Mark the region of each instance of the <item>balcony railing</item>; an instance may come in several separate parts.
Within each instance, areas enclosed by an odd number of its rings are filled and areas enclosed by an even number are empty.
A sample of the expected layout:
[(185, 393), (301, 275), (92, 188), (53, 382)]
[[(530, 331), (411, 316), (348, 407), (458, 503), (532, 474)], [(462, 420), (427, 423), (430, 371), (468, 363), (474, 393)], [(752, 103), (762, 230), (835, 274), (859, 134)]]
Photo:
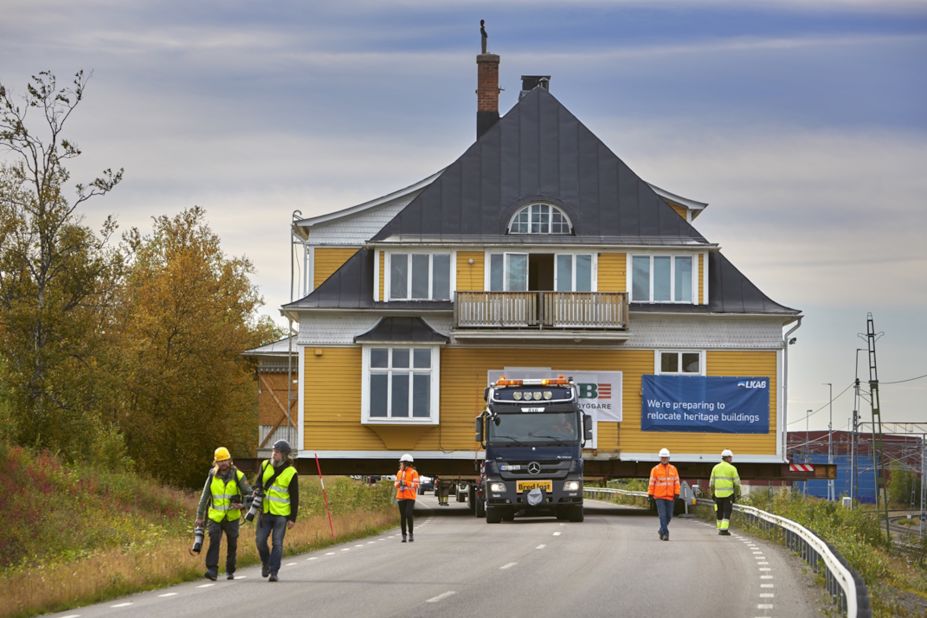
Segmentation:
[(563, 292), (541, 291), (519, 292), (481, 292), (457, 291), (454, 308), (456, 328), (506, 328), (623, 330), (627, 328), (628, 306), (626, 292)]

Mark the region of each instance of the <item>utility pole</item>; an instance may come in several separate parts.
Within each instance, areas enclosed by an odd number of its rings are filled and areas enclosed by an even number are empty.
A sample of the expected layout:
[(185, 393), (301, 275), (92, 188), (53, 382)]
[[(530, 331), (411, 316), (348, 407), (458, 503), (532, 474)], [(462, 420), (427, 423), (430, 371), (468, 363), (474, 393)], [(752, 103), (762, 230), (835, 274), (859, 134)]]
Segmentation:
[[(808, 408), (806, 411), (806, 426), (805, 449), (804, 463), (810, 463), (810, 451), (809, 428), (809, 422), (810, 416), (814, 410)], [(806, 479), (803, 483), (803, 495), (807, 495), (807, 486), (808, 480)]]
[[(829, 387), (829, 412), (828, 435), (828, 464), (833, 465), (833, 429), (832, 425), (833, 409), (833, 396), (832, 392), (833, 388), (833, 384), (829, 382), (823, 384)], [(835, 500), (835, 488), (833, 479), (828, 479), (828, 500), (833, 501)]]
[(884, 474), (881, 463), (882, 455), (881, 449), (882, 425), (879, 398), (879, 384), (877, 371), (875, 341), (884, 333), (876, 333), (874, 329), (874, 321), (872, 313), (867, 313), (867, 327), (866, 340), (868, 344), (870, 400), (871, 405), (873, 426), (872, 433), (875, 484), (877, 495), (877, 509), (881, 511), (884, 516), (887, 542), (891, 543), (890, 525), (888, 511), (888, 501), (886, 493)]

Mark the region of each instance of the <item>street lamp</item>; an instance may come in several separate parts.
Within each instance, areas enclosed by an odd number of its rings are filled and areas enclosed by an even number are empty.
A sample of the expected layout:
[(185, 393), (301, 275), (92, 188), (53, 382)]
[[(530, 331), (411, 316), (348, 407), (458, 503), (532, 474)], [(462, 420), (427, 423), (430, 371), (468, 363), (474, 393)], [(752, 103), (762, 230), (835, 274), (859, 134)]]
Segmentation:
[[(811, 415), (813, 411), (812, 409), (806, 409), (806, 429), (805, 452), (805, 463), (809, 463), (810, 457), (809, 420)], [(808, 480), (806, 479), (803, 484), (803, 495), (807, 495), (807, 486)]]

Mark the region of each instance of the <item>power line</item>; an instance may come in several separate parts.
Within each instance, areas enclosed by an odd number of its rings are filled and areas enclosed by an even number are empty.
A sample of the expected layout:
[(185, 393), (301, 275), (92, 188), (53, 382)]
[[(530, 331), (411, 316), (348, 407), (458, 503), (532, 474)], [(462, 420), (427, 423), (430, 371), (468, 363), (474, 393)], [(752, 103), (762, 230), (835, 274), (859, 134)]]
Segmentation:
[[(840, 392), (826, 403), (816, 410), (815, 410), (810, 413), (806, 414), (806, 420), (826, 408), (834, 401), (838, 399), (851, 388), (854, 386), (855, 382), (851, 382), (851, 383), (847, 385), (845, 389)], [(798, 418), (789, 422), (788, 425), (794, 424), (804, 419)]]
[(922, 375), (903, 380), (884, 382), (880, 382), (880, 385), (894, 384), (898, 384), (917, 380), (927, 378), (927, 374)]

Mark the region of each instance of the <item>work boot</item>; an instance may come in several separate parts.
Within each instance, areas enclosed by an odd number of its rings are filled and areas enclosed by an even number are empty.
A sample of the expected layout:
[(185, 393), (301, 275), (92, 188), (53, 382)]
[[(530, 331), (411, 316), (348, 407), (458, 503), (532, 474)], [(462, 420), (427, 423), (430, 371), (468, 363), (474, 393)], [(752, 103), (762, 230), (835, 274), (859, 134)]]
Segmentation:
[(408, 542), (407, 541), (407, 537), (404, 533), (402, 536), (401, 542), (404, 543)]
[(730, 536), (730, 534), (729, 530), (723, 530), (722, 529), (721, 534), (725, 536)]
[(269, 576), (269, 582), (277, 582), (278, 580), (278, 575), (275, 573), (271, 573)]
[(261, 576), (265, 578), (269, 576), (270, 572), (270, 570), (268, 566), (262, 564)]
[(414, 542), (414, 537), (410, 532), (409, 537), (409, 542)]
[(234, 572), (228, 572), (227, 575), (227, 580), (234, 580), (235, 578)]
[(212, 581), (216, 581), (217, 579), (217, 573), (216, 573), (212, 571), (208, 570), (204, 573), (204, 577)]

